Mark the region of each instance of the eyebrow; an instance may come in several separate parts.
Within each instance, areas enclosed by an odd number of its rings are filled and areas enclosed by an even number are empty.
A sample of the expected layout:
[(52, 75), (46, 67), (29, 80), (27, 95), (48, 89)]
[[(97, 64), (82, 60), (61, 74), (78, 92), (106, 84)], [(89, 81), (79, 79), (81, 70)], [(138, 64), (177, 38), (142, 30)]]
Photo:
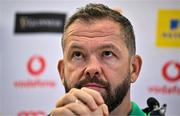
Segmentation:
[(121, 52), (121, 50), (116, 47), (112, 44), (106, 44), (108, 45), (103, 45), (97, 48), (100, 50), (105, 49), (113, 49), (118, 52)]
[(82, 49), (84, 47), (77, 45), (79, 44), (71, 44), (73, 45), (69, 48), (72, 49)]

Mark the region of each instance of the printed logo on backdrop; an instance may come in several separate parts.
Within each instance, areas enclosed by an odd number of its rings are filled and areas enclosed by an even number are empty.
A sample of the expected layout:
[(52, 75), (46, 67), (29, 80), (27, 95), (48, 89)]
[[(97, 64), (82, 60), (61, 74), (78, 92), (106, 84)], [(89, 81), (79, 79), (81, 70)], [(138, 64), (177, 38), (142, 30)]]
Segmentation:
[(27, 65), (27, 69), (29, 73), (30, 74), (34, 77), (37, 77), (44, 72), (46, 65), (46, 63), (44, 57), (35, 55), (33, 56), (28, 60)]
[(157, 94), (161, 94), (176, 95), (174, 94), (180, 95), (180, 85), (179, 87), (180, 79), (180, 62), (175, 60), (172, 60), (165, 62), (164, 65), (163, 65), (161, 70), (162, 78), (166, 83), (165, 85), (154, 85), (149, 87), (148, 90), (149, 92)]
[(46, 113), (43, 111), (22, 111), (18, 113), (17, 116), (46, 116)]
[(156, 40), (156, 45), (159, 47), (180, 47), (180, 10), (159, 10), (158, 15), (157, 31)]
[(180, 81), (180, 62), (173, 61), (169, 61), (165, 63), (162, 69), (162, 74), (164, 78), (167, 82), (173, 82), (171, 83), (175, 82)]
[(15, 33), (28, 33), (47, 32), (51, 32), (58, 33), (63, 32), (63, 30), (65, 22), (66, 14), (64, 13), (18, 13), (16, 14), (15, 27)]
[(27, 74), (30, 76), (24, 78), (26, 79), (23, 80), (18, 80), (14, 81), (14, 86), (17, 88), (40, 88), (45, 87), (52, 88), (56, 86), (56, 84), (55, 80), (46, 79), (44, 78), (48, 78), (44, 76), (45, 72), (46, 74), (47, 62), (44, 56), (40, 55), (35, 55), (31, 56), (28, 60), (27, 58), (27, 63), (25, 65), (26, 71), (27, 69)]

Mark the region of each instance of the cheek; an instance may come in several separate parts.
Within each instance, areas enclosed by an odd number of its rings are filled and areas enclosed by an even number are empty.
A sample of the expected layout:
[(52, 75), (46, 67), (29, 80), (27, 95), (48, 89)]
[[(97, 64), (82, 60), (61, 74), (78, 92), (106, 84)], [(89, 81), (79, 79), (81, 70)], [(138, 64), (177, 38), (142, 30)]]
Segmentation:
[(65, 67), (65, 73), (64, 71), (65, 76), (65, 80), (66, 80), (68, 85), (71, 87), (72, 87), (79, 81), (82, 76), (83, 69), (80, 67), (77, 68), (77, 66), (75, 66), (69, 63), (67, 63), (67, 65)]
[(128, 62), (121, 62), (117, 63), (117, 62), (112, 65), (108, 65), (104, 66), (104, 71), (103, 71), (105, 76), (107, 80), (113, 88), (120, 84), (120, 82), (121, 84), (123, 80), (127, 77), (129, 68), (128, 65), (129, 67), (128, 63), (129, 64)]

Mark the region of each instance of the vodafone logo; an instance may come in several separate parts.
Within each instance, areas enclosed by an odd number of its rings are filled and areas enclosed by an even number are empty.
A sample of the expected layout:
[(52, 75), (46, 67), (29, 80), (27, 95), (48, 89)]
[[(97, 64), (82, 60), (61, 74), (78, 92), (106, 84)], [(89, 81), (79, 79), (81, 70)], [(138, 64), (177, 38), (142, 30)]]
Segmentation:
[[(46, 65), (46, 61), (44, 57), (40, 55), (34, 55), (30, 57), (27, 62), (26, 67), (26, 68), (28, 72), (31, 76), (29, 76), (34, 78), (30, 79), (25, 79), (15, 80), (13, 83), (13, 85), (17, 88), (52, 88), (56, 87), (56, 81), (50, 77), (48, 77), (40, 79), (38, 78), (43, 76), (40, 76), (45, 70), (47, 66)], [(32, 79), (35, 78), (37, 79)], [(33, 114), (32, 116), (34, 116)]]
[(171, 61), (166, 62), (163, 67), (162, 70), (162, 74), (165, 79), (166, 80), (170, 82), (175, 82), (180, 81), (180, 62), (175, 61), (171, 60)]
[(148, 87), (148, 92), (151, 93), (157, 94), (168, 95), (180, 95), (180, 90), (179, 83), (176, 83), (180, 81), (180, 62), (173, 60), (171, 60), (166, 62), (165, 63), (162, 67), (162, 73), (163, 79), (170, 83), (166, 83), (164, 84), (158, 83), (159, 84), (154, 84)]
[(46, 113), (42, 111), (21, 111), (23, 112), (19, 112), (17, 116), (46, 116)]
[(39, 55), (35, 55), (31, 57), (30, 58), (27, 63), (27, 69), (30, 74), (34, 76), (38, 76), (38, 75), (42, 74), (45, 69), (46, 65), (45, 58)]

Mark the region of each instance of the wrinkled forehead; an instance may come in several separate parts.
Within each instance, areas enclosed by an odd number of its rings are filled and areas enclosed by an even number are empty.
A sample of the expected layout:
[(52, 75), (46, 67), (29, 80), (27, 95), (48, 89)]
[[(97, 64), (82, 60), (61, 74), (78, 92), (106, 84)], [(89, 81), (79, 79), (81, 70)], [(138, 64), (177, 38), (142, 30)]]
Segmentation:
[[(84, 32), (82, 31), (87, 31), (98, 32), (96, 31), (104, 32), (108, 32), (115, 31), (113, 32), (118, 33), (120, 30), (120, 25), (116, 22), (109, 19), (105, 19), (99, 20), (100, 19), (87, 21), (78, 19), (79, 20), (74, 21), (67, 29), (65, 32), (67, 32), (64, 34), (66, 34), (72, 31), (79, 31)], [(114, 30), (115, 29), (117, 30)]]
[(101, 20), (94, 20), (89, 22), (81, 20), (77, 20), (70, 25), (64, 33), (64, 35), (63, 39), (65, 45), (66, 41), (66, 40), (72, 36), (78, 36), (93, 37), (91, 38), (100, 36), (104, 37), (102, 36), (114, 35), (119, 36), (120, 39), (122, 36), (121, 28), (119, 24), (118, 23), (108, 19), (103, 19)]

